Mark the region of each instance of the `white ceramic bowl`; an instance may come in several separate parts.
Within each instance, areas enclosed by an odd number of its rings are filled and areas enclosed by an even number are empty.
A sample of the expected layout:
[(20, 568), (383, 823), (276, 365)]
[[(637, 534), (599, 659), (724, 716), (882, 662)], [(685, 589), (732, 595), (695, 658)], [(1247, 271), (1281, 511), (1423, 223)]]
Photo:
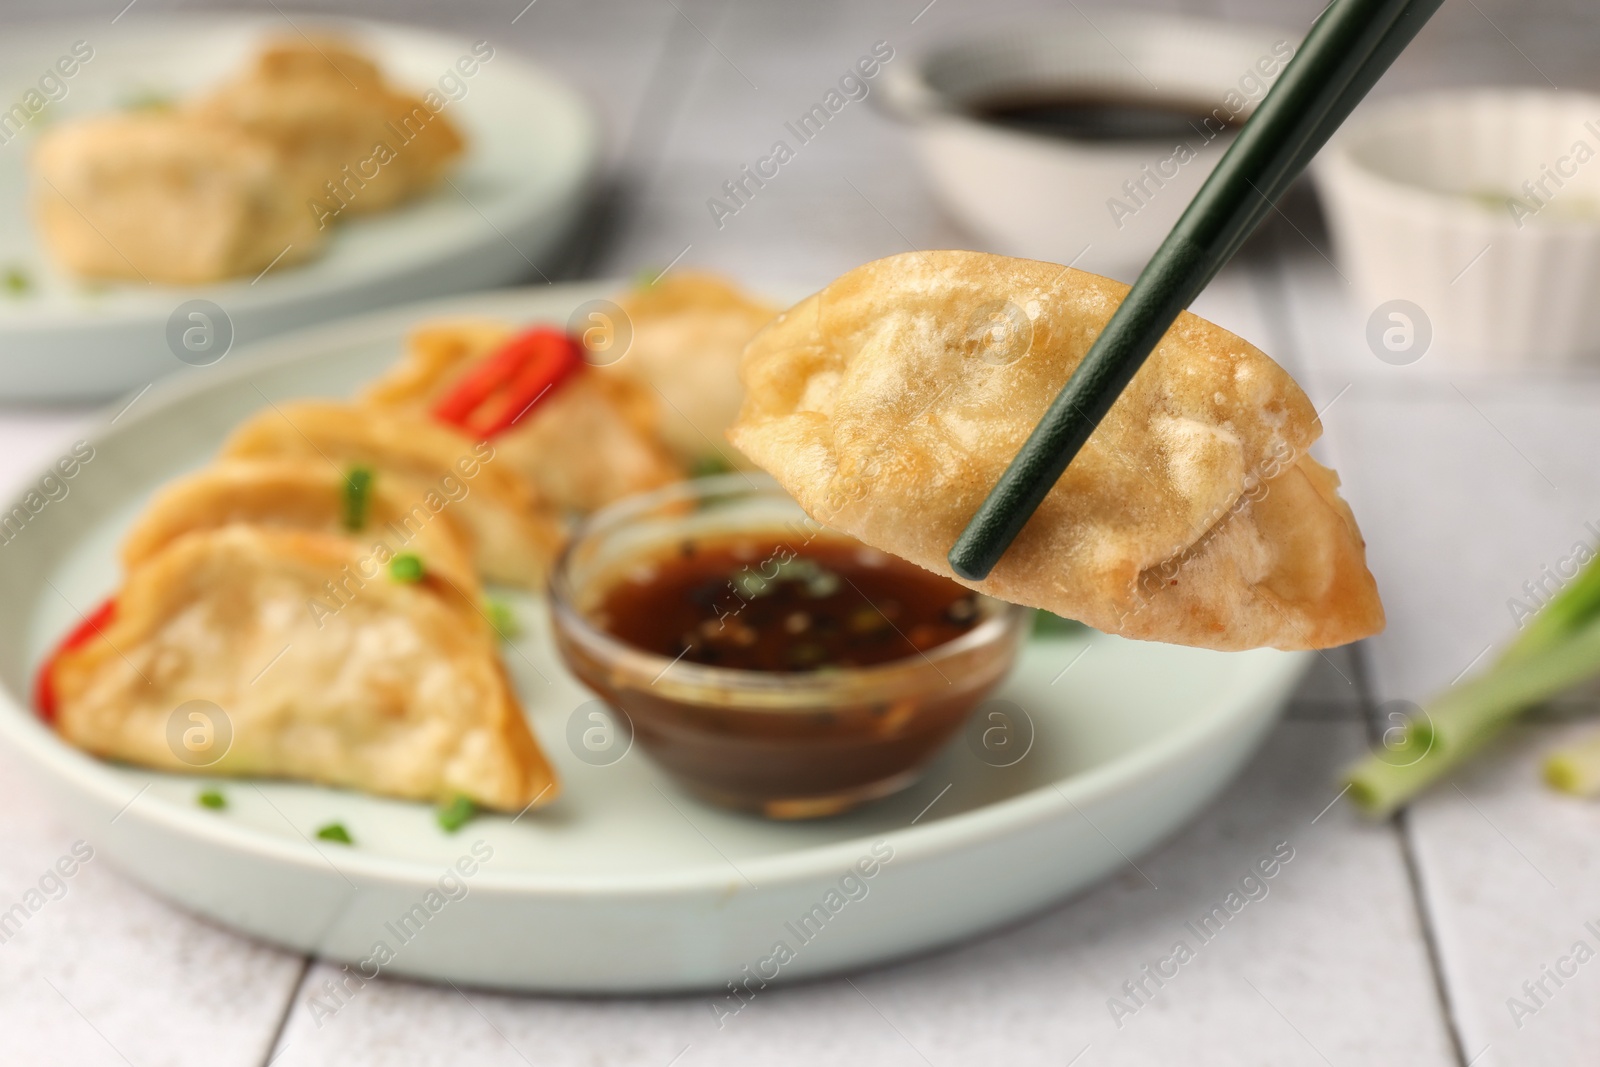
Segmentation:
[(974, 102), (1047, 95), (1181, 103), (1240, 122), (1249, 115), (1297, 47), (1299, 34), (1255, 26), (1118, 11), (1084, 10), (1045, 21), (1035, 19), (968, 34), (886, 67), (880, 102), (912, 126), (914, 147), (939, 198), (956, 219), (1004, 253), (1073, 264), (1094, 272), (1131, 279), (1146, 263), (1217, 162), (1233, 134), (1197, 131), (1185, 142), (1190, 155), (1169, 142), (1077, 142), (1011, 130), (970, 116)]
[(1600, 352), (1600, 137), (1600, 96), (1543, 90), (1491, 89), (1401, 98), (1358, 117), (1332, 142), (1315, 167), (1342, 269), (1355, 287), (1363, 316), (1396, 301), (1409, 301), (1424, 314), (1433, 342), (1419, 366), (1441, 372), (1488, 372), (1573, 366)]

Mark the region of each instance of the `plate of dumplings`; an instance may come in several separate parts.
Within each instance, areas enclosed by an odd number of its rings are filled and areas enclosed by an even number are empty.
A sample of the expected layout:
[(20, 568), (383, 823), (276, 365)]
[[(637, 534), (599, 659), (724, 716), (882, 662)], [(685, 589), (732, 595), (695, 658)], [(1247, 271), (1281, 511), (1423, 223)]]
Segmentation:
[[(1120, 868), (1183, 824), (1243, 766), (1320, 647), (1382, 626), (1381, 612), (1333, 472), (1291, 459), (1245, 483), (1246, 463), (1224, 461), (1225, 446), (1272, 456), (1278, 436), (1307, 448), (1320, 429), (1293, 380), (1245, 341), (1192, 317), (1154, 368), (1180, 382), (1201, 366), (1216, 380), (1189, 400), (1151, 379), (1152, 416), (1183, 424), (1145, 444), (1130, 421), (1124, 445), (1150, 466), (1186, 441), (1209, 460), (1123, 483), (1113, 495), (1064, 484), (1123, 561), (1075, 587), (1073, 557), (998, 576), (1008, 600), (1067, 613), (1143, 596), (1149, 608), (1036, 628), (994, 697), (903, 791), (831, 817), (777, 821), (703, 802), (680, 788), (625, 733), (594, 742), (603, 703), (569, 671), (554, 642), (546, 586), (577, 523), (610, 505), (717, 470), (728, 480), (769, 471), (808, 509), (864, 441), (876, 458), (836, 523), (931, 570), (921, 531), (954, 523), (966, 469), (921, 470), (951, 433), (982, 452), (981, 424), (1023, 417), (985, 404), (1012, 375), (1014, 404), (1042, 403), (1119, 295), (1091, 275), (964, 252), (870, 264), (788, 310), (726, 279), (679, 269), (645, 286), (585, 282), (453, 297), (376, 312), (252, 345), (125, 401), (6, 502), (0, 518), (0, 735), (74, 826), (128, 875), (181, 905), (245, 933), (345, 963), (350, 990), (381, 973), (512, 989), (581, 992), (709, 990), (713, 1016), (735, 1015), (759, 987), (921, 953), (1030, 914)], [(1249, 558), (1229, 540), (1179, 539), (1172, 551), (1206, 559), (1198, 587), (1137, 581), (1167, 530), (1135, 537), (1160, 509), (1191, 497), (1248, 530)], [(967, 321), (1011, 287), (1037, 327), (1024, 359), (966, 359)], [(1267, 492), (1323, 509), (1298, 523), (1272, 519)], [(1257, 566), (1276, 554), (1305, 556), (1305, 565)]]
[(0, 42), (9, 111), (0, 116), (0, 198), (21, 224), (0, 237), (0, 339), (9, 357), (1, 396), (19, 400), (109, 397), (175, 371), (221, 359), (231, 347), (293, 328), (406, 300), (539, 279), (539, 265), (572, 226), (598, 160), (600, 136), (592, 108), (561, 80), (496, 43), (375, 22), (234, 15), (141, 15), (137, 10), (91, 41), (70, 25), (41, 24)]

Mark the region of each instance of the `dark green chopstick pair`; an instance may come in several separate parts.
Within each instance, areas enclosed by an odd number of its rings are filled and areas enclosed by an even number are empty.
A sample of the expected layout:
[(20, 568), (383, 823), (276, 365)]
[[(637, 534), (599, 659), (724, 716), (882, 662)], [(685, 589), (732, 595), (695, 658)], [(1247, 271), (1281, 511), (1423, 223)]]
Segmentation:
[(1313, 26), (1296, 55), (1234, 141), (951, 550), (948, 559), (955, 573), (971, 581), (987, 576), (1173, 322), (1238, 249), (1328, 139), (1441, 5), (1443, 0), (1334, 0)]

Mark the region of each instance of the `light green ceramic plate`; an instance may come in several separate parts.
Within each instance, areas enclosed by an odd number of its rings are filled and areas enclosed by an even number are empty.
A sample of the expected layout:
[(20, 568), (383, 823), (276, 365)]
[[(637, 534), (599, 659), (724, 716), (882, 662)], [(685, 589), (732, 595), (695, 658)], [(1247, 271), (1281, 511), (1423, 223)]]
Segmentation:
[[(214, 813), (195, 799), (212, 781), (107, 765), (64, 744), (29, 711), (31, 675), (46, 649), (117, 584), (114, 545), (157, 485), (206, 461), (230, 427), (266, 404), (311, 395), (345, 395), (396, 358), (406, 328), (436, 313), (475, 313), (564, 322), (573, 308), (609, 287), (558, 286), (416, 305), (289, 337), (156, 386), (101, 435), (66, 497), (46, 505), (0, 552), (0, 738), (24, 755), (84, 837), (151, 889), (216, 920), (276, 942), (395, 973), (522, 989), (609, 991), (720, 987), (751, 972), (789, 979), (871, 963), (955, 941), (1042, 907), (1103, 877), (1175, 830), (1228, 781), (1259, 741), (1307, 663), (1307, 656), (1269, 651), (1223, 654), (1088, 635), (1035, 640), (985, 716), (982, 729), (954, 742), (916, 787), (839, 819), (782, 825), (711, 809), (676, 791), (637, 750), (601, 767), (580, 759), (567, 742), (569, 718), (590, 698), (554, 656), (541, 603), (526, 597), (517, 606), (529, 629), (505, 656), (539, 737), (566, 783), (559, 802), (518, 819), (482, 816), (452, 836), (439, 829), (430, 808), (315, 787), (276, 783), (221, 782), (229, 807)], [(354, 847), (314, 840), (315, 829), (337, 819), (351, 831)], [(848, 874), (863, 858), (873, 877)]]

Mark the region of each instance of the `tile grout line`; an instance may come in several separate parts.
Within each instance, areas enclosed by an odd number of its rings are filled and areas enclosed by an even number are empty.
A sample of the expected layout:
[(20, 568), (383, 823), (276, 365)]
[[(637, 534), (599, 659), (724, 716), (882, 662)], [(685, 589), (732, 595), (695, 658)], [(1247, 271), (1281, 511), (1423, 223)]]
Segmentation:
[(576, 251), (568, 251), (560, 269), (562, 278), (595, 278), (617, 273), (611, 255), (635, 229), (644, 190), (660, 170), (671, 129), (692, 91), (700, 68), (705, 62), (699, 37), (674, 14), (659, 46), (649, 61), (650, 71), (617, 127), (616, 156), (608, 161), (598, 176), (602, 192), (585, 207), (587, 221), (578, 228), (587, 232)]
[(288, 1027), (293, 1008), (315, 962), (315, 957), (309, 954), (302, 955), (300, 968), (289, 988), (289, 994), (264, 1051), (264, 1057), (260, 1062), (260, 1067), (270, 1067), (279, 1056), (279, 1046)]
[[(662, 42), (650, 74), (641, 91), (623, 137), (617, 161), (619, 171), (626, 170), (629, 163), (647, 163), (653, 155), (658, 163), (676, 114), (686, 102), (698, 77), (698, 71), (706, 61), (702, 48), (685, 48), (679, 38), (691, 42), (698, 39), (693, 31), (684, 27), (681, 19), (674, 18)], [(719, 19), (723, 8), (718, 4)]]
[(1264, 328), (1274, 349), (1267, 354), (1275, 360), (1283, 354), (1297, 380), (1308, 372), (1306, 354), (1296, 342), (1298, 334), (1293, 325), (1291, 301), (1285, 276), (1288, 270), (1288, 257), (1284, 255), (1276, 228), (1265, 232), (1265, 225), (1260, 233), (1261, 243), (1269, 252), (1254, 259), (1236, 259), (1244, 268), (1243, 272), (1257, 298)]
[[(576, 275), (590, 277), (617, 273), (613, 254), (637, 228), (641, 206), (651, 185), (662, 173), (673, 134), (711, 57), (710, 49), (691, 26), (674, 14), (619, 144), (620, 148), (608, 179), (614, 187), (600, 246), (584, 257)], [(720, 25), (728, 12), (724, 0), (717, 0), (711, 25)], [(638, 264), (623, 264), (636, 269)]]
[[(1312, 374), (1312, 363), (1294, 319), (1296, 302), (1291, 257), (1285, 253), (1281, 233), (1276, 230), (1267, 235), (1268, 256), (1250, 264), (1245, 272), (1258, 298), (1265, 328), (1273, 344), (1279, 345), (1291, 372), (1298, 377)], [(1444, 1030), (1458, 1067), (1468, 1067), (1468, 1060), (1425, 889), (1409, 813), (1402, 811), (1390, 824), (1403, 865)], [(1377, 700), (1372, 684), (1368, 642), (1362, 641), (1350, 646), (1349, 658), (1357, 699), (1358, 717), (1370, 745), (1380, 743), (1381, 727), (1376, 718)], [(1339, 457), (1339, 445), (1326, 431), (1321, 440), (1336, 463)]]
[[(1311, 375), (1313, 365), (1294, 320), (1295, 304), (1292, 258), (1285, 253), (1281, 233), (1275, 229), (1266, 235), (1269, 255), (1248, 264), (1245, 273), (1257, 297), (1268, 338), (1283, 354), (1283, 361), (1297, 378)], [(1404, 810), (1389, 823), (1406, 875), (1441, 1018), (1457, 1067), (1468, 1067), (1468, 1060), (1425, 889), (1409, 813)], [(1357, 699), (1358, 717), (1370, 745), (1380, 743), (1381, 727), (1376, 718), (1377, 703), (1370, 670), (1368, 643), (1363, 641), (1350, 646), (1349, 657)], [(1339, 453), (1338, 443), (1326, 431), (1321, 439), (1336, 463)]]
[[(1323, 381), (1310, 349), (1295, 321), (1296, 306), (1299, 301), (1294, 292), (1296, 270), (1293, 259), (1284, 249), (1283, 225), (1274, 216), (1258, 229), (1256, 239), (1264, 253), (1250, 259), (1239, 259), (1249, 288), (1255, 295), (1265, 334), (1264, 338), (1272, 347), (1261, 346), (1270, 358), (1284, 366), (1302, 387), (1321, 388)], [(1315, 443), (1333, 468), (1341, 466), (1341, 442), (1324, 421), (1322, 434)]]
[[(1437, 1000), (1454, 1057), (1459, 1067), (1470, 1067), (1459, 1019), (1451, 993), (1425, 888), (1409, 810), (1403, 809), (1390, 822), (1394, 833), (1408, 881)], [(1367, 644), (1364, 640), (1351, 646), (1350, 658), (1369, 744), (1379, 744), (1381, 739), (1381, 725), (1376, 718), (1377, 704), (1371, 682)]]

